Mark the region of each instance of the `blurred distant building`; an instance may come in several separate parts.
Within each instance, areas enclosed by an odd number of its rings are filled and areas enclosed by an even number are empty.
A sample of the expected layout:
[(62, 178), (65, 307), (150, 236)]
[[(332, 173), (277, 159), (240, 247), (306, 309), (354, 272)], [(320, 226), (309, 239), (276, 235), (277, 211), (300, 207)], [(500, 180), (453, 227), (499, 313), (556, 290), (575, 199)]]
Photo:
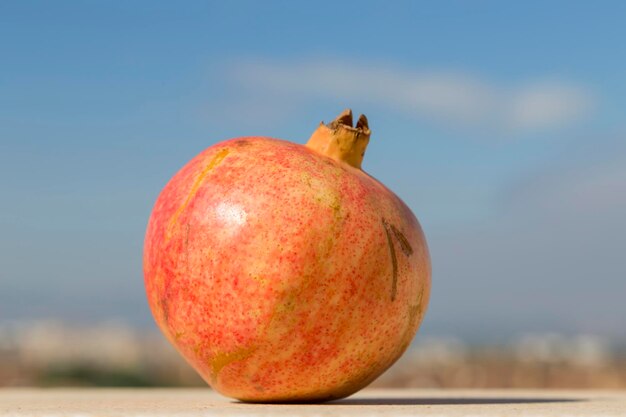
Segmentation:
[[(88, 327), (76, 327), (53, 321), (0, 323), (0, 386), (207, 386), (160, 334), (152, 332), (142, 332), (120, 323), (111, 322)], [(554, 334), (524, 336), (510, 345), (498, 346), (470, 346), (455, 338), (420, 338), (391, 369), (372, 384), (376, 387), (472, 388), (476, 387), (626, 388), (626, 354), (606, 341), (589, 335), (566, 337)]]

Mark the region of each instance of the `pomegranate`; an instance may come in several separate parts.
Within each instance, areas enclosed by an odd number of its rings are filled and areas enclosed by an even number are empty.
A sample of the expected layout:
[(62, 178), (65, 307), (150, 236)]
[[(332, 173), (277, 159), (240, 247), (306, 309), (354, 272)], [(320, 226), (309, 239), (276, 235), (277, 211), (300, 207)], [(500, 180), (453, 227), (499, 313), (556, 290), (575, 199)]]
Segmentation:
[(242, 137), (215, 144), (196, 156), (171, 179), (158, 197), (147, 227), (144, 252), (145, 285), (148, 301), (155, 319), (162, 332), (211, 387), (224, 395), (251, 402), (324, 401), (348, 396), (370, 383), (397, 360), (412, 340), (424, 316), (430, 293), (430, 261), (425, 239), (417, 219), (400, 198), (360, 168), (370, 134), (366, 117), (360, 116), (354, 128), (350, 109), (327, 125), (321, 123), (305, 146), (267, 137)]

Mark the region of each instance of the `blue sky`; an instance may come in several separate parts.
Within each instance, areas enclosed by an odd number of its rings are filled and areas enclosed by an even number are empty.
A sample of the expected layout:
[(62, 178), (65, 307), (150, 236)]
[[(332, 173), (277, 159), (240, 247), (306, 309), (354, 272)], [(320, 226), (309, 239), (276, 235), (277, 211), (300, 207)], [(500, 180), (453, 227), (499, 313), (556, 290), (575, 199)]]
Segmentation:
[(434, 284), (430, 310), (423, 327), (424, 334), (453, 334), (463, 338), (503, 339), (527, 332), (586, 332), (623, 340), (626, 285), (626, 109), (625, 2), (342, 2), (206, 2), (4, 1), (0, 8), (0, 321), (48, 317), (87, 322), (118, 318), (140, 325), (152, 325), (143, 292), (141, 256), (145, 224), (156, 196), (170, 176), (199, 151), (221, 140), (244, 135), (268, 135), (303, 143), (320, 120), (330, 120), (346, 106), (368, 115), (373, 134), (363, 168), (389, 186), (409, 204), (422, 223), (431, 246)]

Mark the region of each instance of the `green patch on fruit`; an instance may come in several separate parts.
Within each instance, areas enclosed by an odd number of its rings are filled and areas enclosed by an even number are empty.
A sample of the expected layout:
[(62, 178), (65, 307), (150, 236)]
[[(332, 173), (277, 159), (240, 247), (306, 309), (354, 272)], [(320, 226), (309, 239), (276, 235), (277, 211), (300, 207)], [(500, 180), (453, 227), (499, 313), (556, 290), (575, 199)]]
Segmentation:
[(414, 334), (414, 330), (418, 323), (420, 315), (421, 309), (421, 302), (419, 301), (421, 298), (421, 293), (419, 298), (418, 303), (413, 305), (409, 304), (408, 307), (408, 323), (405, 329), (401, 338), (400, 337), (401, 342), (399, 346), (398, 352), (398, 356), (407, 349), (411, 342), (413, 338)]
[(292, 293), (291, 293), (286, 296), (286, 297), (283, 303), (279, 304), (276, 308), (274, 312), (279, 314), (284, 313), (288, 313), (293, 312), (296, 306), (296, 295)]
[(418, 303), (414, 305), (410, 305), (408, 306), (409, 316), (409, 322), (407, 332), (408, 333), (412, 334), (412, 329), (416, 326), (420, 313), (421, 302), (418, 301)]
[(312, 177), (310, 174), (306, 172), (302, 174), (302, 179), (313, 192), (314, 193), (313, 198), (318, 204), (331, 208), (336, 219), (340, 218), (341, 204), (341, 194), (334, 189), (327, 186), (324, 182)]

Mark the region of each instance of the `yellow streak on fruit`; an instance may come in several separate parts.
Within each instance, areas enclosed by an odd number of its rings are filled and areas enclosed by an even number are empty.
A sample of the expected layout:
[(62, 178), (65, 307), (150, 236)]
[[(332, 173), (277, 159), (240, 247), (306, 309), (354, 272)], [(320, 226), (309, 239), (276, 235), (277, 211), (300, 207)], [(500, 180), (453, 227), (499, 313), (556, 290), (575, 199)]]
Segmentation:
[(312, 186), (311, 176), (309, 173), (305, 172), (304, 171), (301, 175), (301, 179), (310, 189)]
[(224, 367), (234, 362), (243, 360), (249, 357), (253, 354), (256, 349), (256, 346), (248, 346), (250, 347), (241, 348), (236, 350), (232, 352), (220, 352), (212, 356), (209, 362), (211, 368), (213, 380), (217, 380), (218, 375)]
[(184, 202), (176, 211), (170, 220), (166, 233), (166, 241), (170, 239), (173, 231), (173, 228), (182, 212), (186, 209), (188, 205), (195, 196), (206, 177), (215, 167), (221, 163), (224, 158), (228, 155), (229, 151), (228, 149), (221, 149), (206, 166), (198, 176), (194, 182)]

